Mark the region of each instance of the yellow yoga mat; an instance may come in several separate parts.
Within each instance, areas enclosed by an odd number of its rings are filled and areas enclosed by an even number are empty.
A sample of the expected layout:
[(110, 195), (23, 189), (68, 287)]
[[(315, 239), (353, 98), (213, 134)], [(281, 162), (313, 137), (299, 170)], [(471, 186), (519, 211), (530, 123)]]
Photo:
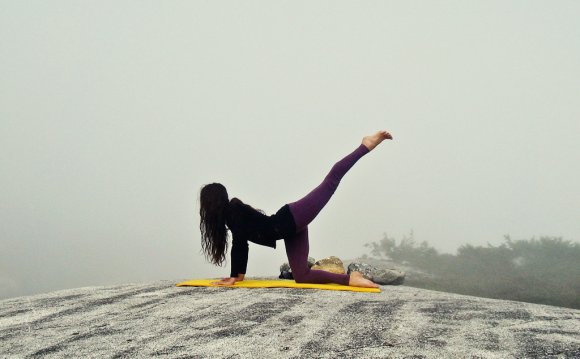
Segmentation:
[(343, 285), (332, 283), (325, 284), (305, 283), (297, 283), (293, 280), (286, 279), (264, 280), (259, 280), (245, 279), (229, 286), (221, 285), (220, 286), (211, 284), (211, 282), (219, 281), (221, 279), (195, 279), (186, 281), (176, 284), (176, 286), (196, 286), (238, 288), (273, 288), (277, 287), (294, 288), (305, 288), (331, 290), (353, 291), (360, 292), (370, 292), (379, 293), (381, 292), (380, 288), (367, 288)]

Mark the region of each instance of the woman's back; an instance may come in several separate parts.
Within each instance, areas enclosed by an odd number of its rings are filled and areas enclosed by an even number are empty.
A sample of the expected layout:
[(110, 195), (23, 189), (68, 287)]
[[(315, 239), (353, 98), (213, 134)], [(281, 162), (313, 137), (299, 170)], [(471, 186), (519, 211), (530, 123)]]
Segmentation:
[(276, 248), (276, 241), (293, 236), (296, 230), (296, 226), (288, 205), (284, 205), (273, 215), (269, 216), (236, 198), (231, 198), (227, 218), (227, 225), (235, 237), (241, 237), (256, 243), (274, 248)]
[(276, 231), (271, 217), (234, 197), (231, 199), (228, 211), (227, 224), (234, 236), (238, 236), (245, 237), (246, 239), (259, 244), (269, 243), (276, 240)]

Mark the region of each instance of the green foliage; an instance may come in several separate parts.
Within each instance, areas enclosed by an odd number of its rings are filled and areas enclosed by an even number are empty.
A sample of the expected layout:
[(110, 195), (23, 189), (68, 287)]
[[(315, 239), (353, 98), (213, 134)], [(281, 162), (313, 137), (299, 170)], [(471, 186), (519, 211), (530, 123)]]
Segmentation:
[(385, 255), (388, 259), (402, 263), (406, 262), (413, 263), (427, 263), (439, 254), (437, 252), (434, 248), (430, 247), (426, 241), (419, 243), (417, 243), (414, 239), (412, 230), (408, 236), (404, 236), (398, 245), (397, 244), (395, 239), (388, 237), (386, 233), (380, 243), (368, 243), (363, 246), (372, 247), (371, 254), (377, 256)]
[(559, 237), (543, 237), (539, 239), (521, 240), (512, 240), (509, 236), (505, 236), (504, 241), (500, 246), (494, 246), (489, 243), (485, 246), (462, 245), (455, 255), (439, 253), (425, 241), (419, 243), (415, 241), (411, 232), (409, 236), (405, 236), (399, 243), (385, 234), (382, 241), (364, 244), (371, 249), (371, 255), (415, 268), (433, 274), (432, 278), (407, 275), (406, 285), (430, 289), (492, 298), (513, 300), (568, 307), (580, 309), (580, 244), (565, 240)]

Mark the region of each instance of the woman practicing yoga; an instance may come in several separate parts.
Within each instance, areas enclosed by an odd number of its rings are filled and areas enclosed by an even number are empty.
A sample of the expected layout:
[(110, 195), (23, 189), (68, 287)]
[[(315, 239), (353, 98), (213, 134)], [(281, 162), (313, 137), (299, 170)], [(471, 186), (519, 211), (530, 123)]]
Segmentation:
[(352, 286), (378, 288), (377, 284), (364, 278), (360, 272), (354, 271), (350, 274), (338, 274), (320, 270), (311, 270), (308, 266), (309, 240), (308, 235), (308, 225), (328, 202), (345, 174), (361, 157), (372, 150), (385, 139), (393, 139), (387, 131), (379, 131), (373, 135), (364, 137), (359, 147), (335, 164), (325, 178), (322, 183), (300, 200), (285, 205), (273, 215), (269, 216), (236, 198), (229, 199), (226, 188), (222, 184), (214, 183), (203, 186), (200, 191), (200, 227), (202, 238), (202, 249), (213, 264), (220, 265), (224, 261), (227, 247), (228, 228), (232, 233), (231, 266), (230, 277), (211, 283), (215, 285), (230, 285), (243, 280), (246, 272), (248, 256), (248, 241), (275, 248), (277, 240), (284, 239), (287, 256), (294, 279), (297, 283), (335, 283)]

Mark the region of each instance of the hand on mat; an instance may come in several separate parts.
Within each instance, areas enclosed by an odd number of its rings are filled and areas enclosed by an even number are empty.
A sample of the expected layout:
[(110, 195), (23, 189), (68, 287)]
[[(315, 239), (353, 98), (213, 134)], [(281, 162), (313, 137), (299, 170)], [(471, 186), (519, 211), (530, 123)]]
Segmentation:
[(234, 285), (237, 280), (236, 278), (230, 277), (228, 278), (223, 278), (222, 280), (214, 282), (211, 282), (212, 285)]

